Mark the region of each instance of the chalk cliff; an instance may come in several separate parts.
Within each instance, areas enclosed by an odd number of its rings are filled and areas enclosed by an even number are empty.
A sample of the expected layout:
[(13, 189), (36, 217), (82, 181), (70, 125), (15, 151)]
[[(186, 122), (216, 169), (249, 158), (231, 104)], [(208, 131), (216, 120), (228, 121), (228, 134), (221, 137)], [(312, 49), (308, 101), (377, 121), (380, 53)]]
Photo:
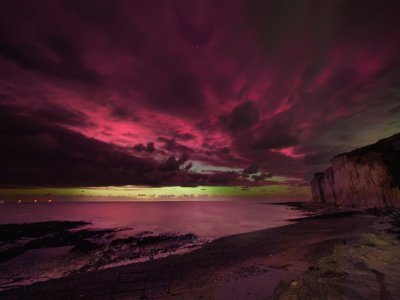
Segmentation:
[(356, 207), (385, 207), (387, 206), (400, 207), (400, 133), (385, 139), (383, 139), (374, 144), (370, 145), (345, 153), (333, 157), (331, 161), (331, 167), (321, 173), (316, 173), (311, 181), (312, 195), (312, 201), (319, 202), (332, 203), (345, 206)]

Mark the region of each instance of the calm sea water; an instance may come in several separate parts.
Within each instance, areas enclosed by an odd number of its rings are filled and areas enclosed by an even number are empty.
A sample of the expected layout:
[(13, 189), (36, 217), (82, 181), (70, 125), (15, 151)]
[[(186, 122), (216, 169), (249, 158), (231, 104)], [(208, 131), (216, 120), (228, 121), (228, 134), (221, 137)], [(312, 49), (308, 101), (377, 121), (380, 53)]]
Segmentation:
[(130, 228), (130, 233), (140, 233), (149, 230), (155, 234), (170, 233), (193, 233), (204, 239), (213, 239), (218, 237), (280, 226), (288, 224), (288, 219), (302, 217), (301, 211), (291, 209), (286, 206), (269, 204), (261, 200), (246, 200), (236, 201), (194, 201), (160, 202), (138, 202), (68, 203), (46, 203), (0, 204), (0, 223), (24, 223), (57, 220), (86, 221), (91, 222), (93, 228)]

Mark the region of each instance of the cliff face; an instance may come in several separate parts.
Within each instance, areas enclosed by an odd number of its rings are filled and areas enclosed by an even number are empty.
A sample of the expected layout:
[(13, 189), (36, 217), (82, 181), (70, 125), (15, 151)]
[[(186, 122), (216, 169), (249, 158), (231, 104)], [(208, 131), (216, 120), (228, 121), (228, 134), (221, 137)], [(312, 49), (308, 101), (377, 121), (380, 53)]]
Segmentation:
[(331, 161), (333, 165), (322, 173), (316, 173), (311, 181), (312, 195), (312, 201), (330, 203), (353, 207), (382, 207), (387, 206), (400, 207), (400, 133), (389, 138), (381, 140), (374, 144), (346, 153), (335, 156)]

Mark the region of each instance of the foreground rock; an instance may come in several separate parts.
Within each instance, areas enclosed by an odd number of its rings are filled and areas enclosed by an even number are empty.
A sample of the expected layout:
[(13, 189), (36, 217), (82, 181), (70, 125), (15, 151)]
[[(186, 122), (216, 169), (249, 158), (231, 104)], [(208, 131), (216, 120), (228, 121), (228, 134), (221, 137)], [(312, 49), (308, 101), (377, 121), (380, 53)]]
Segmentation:
[(350, 207), (400, 207), (400, 133), (388, 138), (383, 139), (372, 145), (357, 149), (348, 153), (341, 154), (336, 156), (331, 160), (332, 166), (322, 173), (316, 173), (311, 183), (312, 191), (312, 198), (314, 202), (330, 203)]
[(17, 224), (0, 224), (0, 291), (19, 286), (25, 286), (36, 282), (63, 277), (73, 274), (97, 270), (168, 255), (177, 251), (188, 251), (202, 242), (193, 234), (162, 234), (156, 235), (151, 232), (144, 232), (134, 235), (120, 235), (129, 229), (95, 229), (90, 227), (91, 223), (83, 222), (59, 221), (44, 222)]
[[(347, 241), (336, 245), (332, 255), (322, 257), (301, 276), (289, 282), (281, 281), (275, 290), (274, 299), (328, 299), (400, 299), (400, 236), (399, 232), (400, 226), (400, 210), (377, 212), (383, 220), (376, 226), (361, 234), (359, 238)], [(388, 222), (385, 226), (385, 218)]]

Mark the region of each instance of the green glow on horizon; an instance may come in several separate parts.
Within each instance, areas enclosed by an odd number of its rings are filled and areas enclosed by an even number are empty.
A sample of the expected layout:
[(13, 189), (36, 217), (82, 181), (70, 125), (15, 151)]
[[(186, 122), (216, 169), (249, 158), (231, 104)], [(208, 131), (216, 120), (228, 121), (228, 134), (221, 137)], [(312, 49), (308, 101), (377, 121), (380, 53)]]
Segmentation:
[(174, 186), (162, 187), (127, 186), (117, 187), (93, 187), (71, 188), (6, 188), (0, 189), (0, 196), (19, 196), (23, 197), (30, 196), (47, 197), (68, 196), (113, 197), (123, 197), (132, 198), (132, 200), (156, 200), (171, 199), (205, 197), (254, 197), (261, 196), (281, 198), (308, 198), (310, 194), (309, 187), (299, 187), (292, 189), (287, 185), (270, 185), (266, 186), (250, 187), (246, 188), (238, 186), (209, 186), (187, 187)]

